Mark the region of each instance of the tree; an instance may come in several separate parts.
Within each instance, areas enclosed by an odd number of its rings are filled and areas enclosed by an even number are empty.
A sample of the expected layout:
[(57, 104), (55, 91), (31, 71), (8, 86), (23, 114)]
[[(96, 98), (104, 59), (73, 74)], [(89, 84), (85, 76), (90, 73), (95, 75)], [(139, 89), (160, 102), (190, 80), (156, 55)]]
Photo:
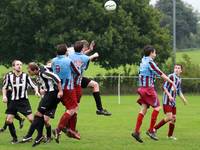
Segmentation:
[(116, 11), (112, 12), (107, 12), (103, 7), (103, 5), (106, 0), (86, 0), (82, 1), (78, 0), (29, 0), (24, 1), (22, 0), (1, 0), (0, 5), (0, 33), (0, 52), (4, 55), (0, 55), (1, 64), (10, 64), (11, 60), (17, 57), (28, 63), (31, 60), (41, 61), (43, 62), (54, 56), (55, 47), (57, 43), (65, 42), (69, 45), (80, 39), (95, 40), (97, 44), (96, 49), (100, 54), (99, 62), (101, 66), (108, 69), (117, 67), (122, 65), (139, 63), (139, 59), (141, 58), (142, 48), (147, 44), (151, 44), (155, 46), (159, 54), (158, 62), (163, 62), (170, 56), (170, 38), (168, 30), (159, 26), (161, 14), (159, 12), (149, 5), (149, 0), (134, 0), (118, 1), (118, 7)]
[[(196, 34), (197, 30), (198, 16), (197, 12), (194, 12), (192, 7), (189, 5), (180, 0), (176, 0), (176, 19), (177, 37), (176, 35), (177, 41), (177, 47), (181, 49), (182, 48), (187, 48), (191, 46), (188, 42), (191, 38), (190, 37), (191, 34)], [(173, 0), (159, 0), (156, 4), (156, 8), (160, 10), (164, 15), (162, 20), (161, 21), (161, 26), (164, 27), (168, 27), (171, 32), (171, 36), (173, 32)]]

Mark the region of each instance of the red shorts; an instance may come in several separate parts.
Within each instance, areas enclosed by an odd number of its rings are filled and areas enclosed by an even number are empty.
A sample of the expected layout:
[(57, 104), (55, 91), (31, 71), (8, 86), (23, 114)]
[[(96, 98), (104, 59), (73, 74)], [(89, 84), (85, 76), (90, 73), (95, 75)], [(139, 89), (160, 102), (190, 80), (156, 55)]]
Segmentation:
[(146, 104), (148, 107), (151, 106), (154, 108), (160, 106), (160, 103), (156, 92), (154, 88), (152, 87), (139, 87), (137, 91), (140, 96), (140, 97), (137, 102), (141, 105), (144, 104)]
[(163, 105), (163, 110), (165, 114), (171, 112), (172, 112), (173, 115), (176, 115), (176, 107), (173, 107), (169, 105)]
[(77, 102), (77, 98), (75, 89), (71, 90), (65, 89), (63, 91), (63, 96), (61, 101), (62, 103), (66, 108), (68, 110), (76, 108), (78, 106)]
[(79, 84), (78, 86), (75, 86), (75, 88), (77, 99), (77, 103), (80, 103), (80, 101), (82, 94), (82, 88)]

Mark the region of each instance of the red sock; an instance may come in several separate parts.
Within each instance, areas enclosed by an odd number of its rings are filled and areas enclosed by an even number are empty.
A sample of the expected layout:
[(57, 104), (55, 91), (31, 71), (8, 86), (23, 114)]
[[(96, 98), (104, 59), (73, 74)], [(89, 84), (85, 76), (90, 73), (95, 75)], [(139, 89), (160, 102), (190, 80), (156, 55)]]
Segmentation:
[(173, 135), (174, 127), (175, 129), (175, 124), (169, 123), (169, 127), (168, 136), (169, 137)]
[(154, 127), (156, 130), (163, 126), (163, 125), (167, 123), (163, 118), (158, 124)]
[(140, 128), (142, 124), (142, 122), (144, 115), (141, 113), (139, 113), (137, 119), (136, 127), (135, 128), (135, 132), (138, 133), (139, 133)]
[(76, 127), (77, 119), (77, 113), (75, 113), (70, 119), (69, 125), (70, 129), (73, 129), (71, 130), (76, 131)]
[(159, 113), (159, 111), (155, 110), (154, 109), (151, 116), (150, 129), (149, 127), (149, 132), (153, 132), (153, 129), (156, 123), (157, 117)]
[(62, 129), (64, 129), (68, 123), (69, 119), (71, 118), (70, 113), (69, 115), (66, 111), (62, 116), (59, 122), (57, 130), (58, 130), (59, 133)]

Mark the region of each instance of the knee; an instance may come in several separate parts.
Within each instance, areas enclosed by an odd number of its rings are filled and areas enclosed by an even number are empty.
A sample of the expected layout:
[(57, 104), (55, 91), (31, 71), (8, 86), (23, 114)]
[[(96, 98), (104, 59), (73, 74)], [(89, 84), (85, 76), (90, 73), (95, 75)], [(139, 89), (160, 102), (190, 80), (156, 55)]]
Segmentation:
[(12, 124), (13, 122), (14, 121), (10, 118), (7, 118), (6, 120), (6, 124)]
[(44, 118), (45, 126), (49, 126), (50, 125), (49, 120), (50, 122), (50, 118), (48, 116), (44, 116)]

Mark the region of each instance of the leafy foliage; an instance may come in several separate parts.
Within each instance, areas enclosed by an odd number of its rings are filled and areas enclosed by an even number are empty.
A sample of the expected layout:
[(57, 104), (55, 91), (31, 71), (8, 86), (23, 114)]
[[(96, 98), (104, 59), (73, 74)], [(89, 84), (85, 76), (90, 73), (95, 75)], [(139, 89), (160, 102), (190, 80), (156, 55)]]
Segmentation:
[(76, 40), (84, 39), (97, 41), (96, 50), (100, 53), (99, 64), (106, 69), (115, 68), (122, 65), (139, 63), (141, 57), (142, 49), (146, 44), (153, 44), (157, 49), (159, 56), (158, 62), (163, 62), (170, 56), (170, 38), (168, 30), (160, 27), (160, 22), (161, 14), (151, 6), (149, 4), (149, 0), (135, 0), (117, 1), (118, 5), (117, 10), (112, 12), (106, 11), (103, 6), (105, 0), (86, 0), (82, 1), (78, 0), (25, 0), (0, 0), (0, 33), (0, 51), (2, 55), (0, 55), (1, 64), (8, 65), (10, 61), (17, 58), (22, 59), (25, 63), (32, 60), (44, 62), (55, 55), (55, 45), (62, 42), (65, 42), (69, 45), (73, 44)]

